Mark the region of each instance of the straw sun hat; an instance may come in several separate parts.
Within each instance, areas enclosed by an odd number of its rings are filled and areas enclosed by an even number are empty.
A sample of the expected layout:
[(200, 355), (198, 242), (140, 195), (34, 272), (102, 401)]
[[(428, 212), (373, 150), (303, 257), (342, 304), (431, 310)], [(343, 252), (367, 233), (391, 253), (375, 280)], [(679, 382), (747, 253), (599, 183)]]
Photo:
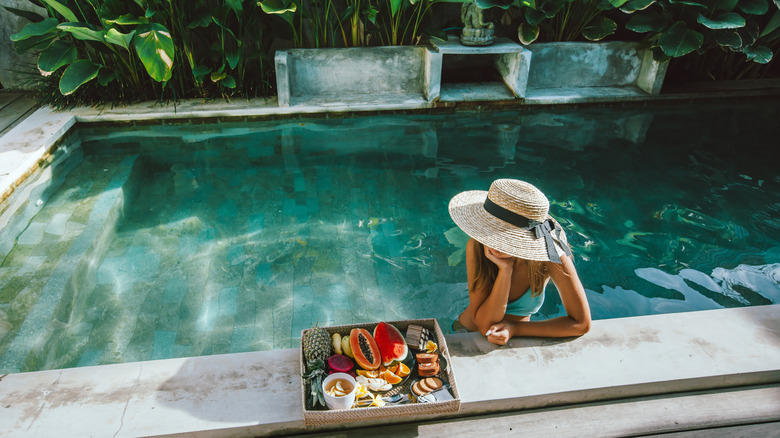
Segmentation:
[(560, 255), (564, 253), (571, 255), (565, 236), (560, 225), (548, 214), (549, 201), (541, 191), (527, 182), (511, 179), (498, 179), (491, 184), (489, 191), (476, 190), (463, 192), (453, 197), (449, 204), (449, 212), (455, 223), (472, 238), (489, 247), (515, 257), (531, 260), (561, 263)]

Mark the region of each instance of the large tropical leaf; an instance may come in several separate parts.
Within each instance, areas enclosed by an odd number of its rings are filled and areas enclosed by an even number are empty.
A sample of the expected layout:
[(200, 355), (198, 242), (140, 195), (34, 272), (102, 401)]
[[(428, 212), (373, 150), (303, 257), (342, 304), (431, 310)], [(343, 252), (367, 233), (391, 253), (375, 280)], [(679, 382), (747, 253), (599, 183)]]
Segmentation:
[(533, 25), (526, 23), (522, 23), (518, 28), (518, 38), (522, 44), (528, 45), (534, 42), (538, 38), (540, 31), (539, 25)]
[(708, 5), (706, 5), (701, 2), (699, 2), (691, 0), (669, 0), (670, 5), (671, 4), (680, 4), (684, 5), (700, 7), (706, 9)]
[(604, 16), (600, 16), (590, 22), (583, 28), (582, 35), (587, 39), (591, 41), (599, 41), (605, 37), (613, 34), (617, 29), (617, 24), (612, 20)]
[(524, 11), (524, 16), (527, 23), (532, 26), (537, 26), (541, 23), (547, 18), (544, 13), (535, 9), (527, 8)]
[(73, 12), (69, 8), (55, 0), (39, 0), (49, 6), (65, 18), (68, 22), (78, 22), (79, 20)]
[(717, 44), (723, 47), (728, 47), (736, 50), (742, 48), (743, 42), (739, 32), (733, 29), (725, 29), (721, 30), (713, 30), (712, 35), (713, 38)]
[(26, 19), (34, 23), (39, 22), (45, 20), (45, 18), (34, 12), (15, 8), (6, 6), (1, 6), (6, 10), (18, 16)]
[(66, 65), (71, 64), (77, 60), (78, 54), (76, 47), (74, 45), (62, 40), (56, 40), (48, 47), (40, 53), (38, 60), (38, 66), (41, 71), (51, 73)]
[(64, 95), (69, 95), (76, 91), (80, 86), (96, 78), (99, 72), (100, 66), (86, 59), (76, 61), (66, 68), (60, 80), (59, 85), (60, 92)]
[(774, 12), (774, 14), (767, 24), (765, 28), (761, 31), (759, 37), (763, 37), (769, 34), (780, 27), (780, 10)]
[(734, 29), (744, 27), (746, 23), (745, 18), (734, 12), (725, 12), (718, 15), (711, 19), (702, 14), (698, 14), (697, 21), (709, 29)]
[(734, 10), (739, 0), (716, 0), (714, 3), (712, 8), (713, 10), (729, 12)]
[(608, 3), (614, 8), (619, 8), (625, 4), (629, 0), (608, 0)]
[(761, 64), (766, 64), (770, 62), (773, 56), (772, 50), (765, 46), (758, 46), (756, 47), (748, 47), (743, 50), (747, 57), (747, 59)]
[(766, 14), (769, 10), (769, 3), (765, 0), (741, 0), (738, 5), (739, 9), (748, 14), (755, 15), (762, 15)]
[(514, 2), (514, 0), (474, 0), (477, 6), (482, 9), (488, 9), (494, 7), (498, 7), (504, 9), (508, 9)]
[(133, 39), (133, 44), (136, 50), (137, 55), (142, 62), (148, 73), (153, 79), (159, 82), (164, 82), (170, 80), (172, 73), (173, 62), (175, 55), (175, 48), (170, 33), (163, 25), (157, 23), (139, 24)]
[(127, 34), (123, 34), (116, 29), (112, 28), (106, 32), (105, 37), (105, 41), (122, 47), (129, 51), (130, 49), (130, 45), (135, 34), (135, 30)]
[(10, 39), (14, 42), (20, 41), (37, 36), (41, 36), (50, 32), (55, 29), (59, 23), (57, 19), (53, 18), (48, 18), (40, 22), (36, 22), (28, 24), (18, 33), (11, 35)]
[(391, 6), (391, 16), (395, 18), (398, 12), (401, 8), (401, 6), (405, 0), (389, 0), (389, 2)]
[(659, 44), (664, 54), (671, 57), (680, 57), (700, 48), (703, 42), (703, 36), (699, 33), (691, 29), (682, 21), (678, 21), (662, 34), (659, 40)]
[(31, 50), (42, 50), (49, 46), (58, 36), (54, 33), (46, 33), (46, 34), (34, 36), (18, 41), (14, 41), (13, 44), (15, 52), (19, 54), (23, 54)]
[(144, 24), (150, 22), (146, 17), (138, 17), (134, 15), (130, 14), (125, 14), (113, 19), (108, 19), (104, 21), (108, 24), (124, 25), (126, 26)]
[(630, 0), (623, 4), (620, 8), (620, 10), (626, 13), (634, 13), (632, 12), (643, 10), (647, 8), (652, 4), (655, 3), (655, 0)]
[(667, 20), (660, 14), (648, 11), (644, 13), (633, 14), (625, 25), (626, 29), (639, 33), (652, 32), (660, 32), (667, 28), (669, 24)]
[(297, 5), (290, 0), (264, 0), (259, 2), (262, 10), (267, 14), (283, 14), (287, 12), (295, 13), (297, 9)]
[(73, 22), (68, 23), (63, 23), (58, 25), (57, 28), (71, 34), (75, 38), (81, 40), (88, 40), (100, 42), (105, 42), (105, 30), (95, 28), (95, 27), (87, 23)]

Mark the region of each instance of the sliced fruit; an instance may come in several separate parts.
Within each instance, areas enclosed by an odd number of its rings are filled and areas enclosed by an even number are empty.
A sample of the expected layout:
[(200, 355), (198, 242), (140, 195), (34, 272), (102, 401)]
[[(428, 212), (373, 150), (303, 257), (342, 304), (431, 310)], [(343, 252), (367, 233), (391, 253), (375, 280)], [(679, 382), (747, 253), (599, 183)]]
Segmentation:
[(359, 376), (363, 376), (369, 378), (378, 378), (380, 374), (378, 370), (373, 370), (357, 369), (356, 371)]
[(348, 373), (354, 366), (353, 360), (344, 355), (340, 354), (334, 354), (328, 358), (328, 365), (330, 369), (336, 372)]
[(335, 354), (343, 354), (341, 338), (341, 335), (338, 333), (334, 333), (332, 336), (332, 344), (333, 350)]
[(351, 349), (350, 342), (350, 338), (349, 336), (345, 336), (341, 338), (342, 350), (342, 354), (343, 354), (351, 358), (354, 358), (354, 356)]
[(350, 335), (350, 346), (356, 362), (361, 368), (368, 370), (377, 370), (381, 364), (381, 358), (380, 351), (372, 335), (367, 330), (360, 328), (352, 328)]
[(382, 378), (392, 385), (394, 385), (400, 383), (403, 379), (399, 376), (393, 373), (388, 370), (384, 371), (386, 372), (380, 374), (380, 378)]
[(389, 366), (397, 362), (402, 361), (406, 358), (409, 352), (405, 339), (399, 330), (393, 325), (383, 322), (379, 322), (374, 331), (374, 338), (381, 354), (382, 365)]
[(404, 363), (399, 363), (398, 365), (398, 369), (394, 373), (403, 378), (404, 377), (408, 376), (410, 373), (410, 368)]

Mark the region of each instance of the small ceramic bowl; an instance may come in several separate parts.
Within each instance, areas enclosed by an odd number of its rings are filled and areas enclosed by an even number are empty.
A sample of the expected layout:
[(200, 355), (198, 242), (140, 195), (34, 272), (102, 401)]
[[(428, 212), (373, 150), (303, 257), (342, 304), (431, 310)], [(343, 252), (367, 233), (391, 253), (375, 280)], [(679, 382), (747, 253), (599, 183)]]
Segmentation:
[[(327, 407), (332, 410), (349, 409), (353, 406), (356, 396), (357, 384), (354, 377), (345, 373), (334, 373), (323, 379), (323, 393)], [(345, 395), (334, 396), (329, 394), (332, 388), (339, 384)]]

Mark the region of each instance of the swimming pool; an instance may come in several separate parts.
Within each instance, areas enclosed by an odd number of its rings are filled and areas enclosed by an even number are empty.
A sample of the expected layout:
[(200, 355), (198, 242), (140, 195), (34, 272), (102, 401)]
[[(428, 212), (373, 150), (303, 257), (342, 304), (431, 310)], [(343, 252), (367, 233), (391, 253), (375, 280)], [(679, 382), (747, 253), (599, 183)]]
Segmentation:
[[(72, 158), (59, 166), (54, 179), (65, 181), (22, 230), (0, 268), (0, 373), (142, 360), (295, 347), (301, 330), (312, 326), (383, 320), (437, 317), (445, 327), (467, 304), (463, 250), (465, 239), (448, 217), (446, 206), (452, 195), (466, 189), (486, 189), (493, 178), (514, 177), (533, 182), (551, 198), (551, 211), (567, 228), (595, 319), (775, 303), (780, 302), (780, 268), (778, 176), (773, 153), (780, 130), (775, 122), (780, 112), (778, 103), (752, 101), (743, 103), (527, 110), (516, 112), (464, 112), (121, 127), (81, 127), (69, 136)], [(551, 293), (540, 312), (543, 318), (563, 313), (557, 294)]]

